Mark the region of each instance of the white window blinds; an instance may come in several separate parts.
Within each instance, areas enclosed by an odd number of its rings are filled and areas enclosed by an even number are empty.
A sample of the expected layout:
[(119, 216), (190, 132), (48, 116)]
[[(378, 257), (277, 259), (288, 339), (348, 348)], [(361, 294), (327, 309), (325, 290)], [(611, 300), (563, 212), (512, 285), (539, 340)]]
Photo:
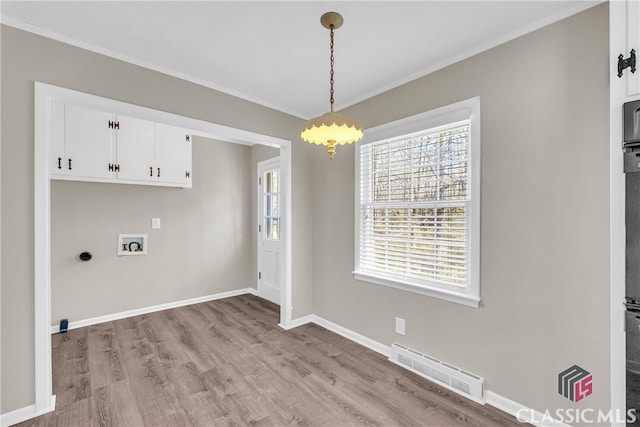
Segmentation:
[(470, 164), (469, 119), (425, 131), (386, 140), (360, 145), (359, 254), (359, 271), (418, 285), (461, 289), (469, 286), (470, 247), (469, 242), (470, 210), (469, 171)]

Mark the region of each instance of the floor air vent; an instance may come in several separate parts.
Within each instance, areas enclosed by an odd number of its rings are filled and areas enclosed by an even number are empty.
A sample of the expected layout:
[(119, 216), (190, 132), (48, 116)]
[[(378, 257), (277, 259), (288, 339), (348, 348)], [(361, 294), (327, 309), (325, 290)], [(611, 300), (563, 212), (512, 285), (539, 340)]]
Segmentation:
[(484, 378), (474, 375), (463, 370), (417, 351), (394, 342), (391, 347), (391, 353), (390, 360), (395, 363), (408, 369), (430, 380), (444, 385), (448, 388), (461, 394), (479, 403), (484, 403)]

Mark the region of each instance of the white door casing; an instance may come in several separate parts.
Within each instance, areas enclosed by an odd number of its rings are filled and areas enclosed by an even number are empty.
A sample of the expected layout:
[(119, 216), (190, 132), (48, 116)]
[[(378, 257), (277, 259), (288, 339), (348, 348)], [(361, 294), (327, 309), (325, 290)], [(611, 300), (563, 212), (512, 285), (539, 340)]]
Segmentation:
[(282, 230), (285, 219), (282, 215), (283, 196), (282, 191), (282, 177), (279, 157), (258, 163), (258, 204), (258, 233), (257, 237), (258, 245), (257, 259), (258, 263), (258, 295), (270, 301), (280, 305), (282, 276), (281, 271), (282, 249)]

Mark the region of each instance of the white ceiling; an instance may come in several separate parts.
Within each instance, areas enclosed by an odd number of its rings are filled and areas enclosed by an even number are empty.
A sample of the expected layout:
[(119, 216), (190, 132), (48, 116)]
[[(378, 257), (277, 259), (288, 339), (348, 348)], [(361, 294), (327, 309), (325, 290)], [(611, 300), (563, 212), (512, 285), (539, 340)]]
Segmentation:
[(550, 23), (595, 5), (602, 1), (512, 1), (162, 1), (58, 2), (4, 1), (0, 3), (2, 23), (24, 29), (202, 84), (306, 119), (327, 111), (329, 107), (329, 31), (320, 25), (319, 18), (324, 12), (332, 10), (342, 13), (345, 23), (335, 34), (335, 106), (338, 110)]

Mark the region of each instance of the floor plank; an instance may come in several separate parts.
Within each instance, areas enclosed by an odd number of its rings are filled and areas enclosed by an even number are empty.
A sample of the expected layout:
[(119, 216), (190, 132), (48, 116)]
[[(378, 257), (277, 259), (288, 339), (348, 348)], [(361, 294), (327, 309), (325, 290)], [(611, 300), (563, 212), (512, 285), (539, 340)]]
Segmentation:
[(147, 314), (78, 329), (52, 336), (53, 387), (58, 400), (56, 411), (22, 423), (18, 426), (288, 426), (422, 426), (426, 427), (521, 426), (514, 418), (494, 408), (477, 404), (391, 363), (383, 356), (314, 324), (305, 325), (286, 332), (278, 327), (279, 313), (277, 305), (253, 296), (244, 295), (236, 297)]

